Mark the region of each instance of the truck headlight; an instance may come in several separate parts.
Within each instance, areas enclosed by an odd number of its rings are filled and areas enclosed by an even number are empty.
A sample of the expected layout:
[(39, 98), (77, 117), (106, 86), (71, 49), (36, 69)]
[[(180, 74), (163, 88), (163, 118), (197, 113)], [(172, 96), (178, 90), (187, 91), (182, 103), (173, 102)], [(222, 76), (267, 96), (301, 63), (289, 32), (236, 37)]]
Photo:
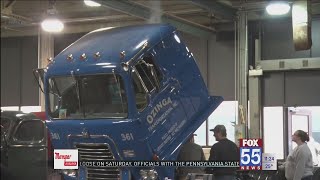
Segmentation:
[(142, 179), (145, 180), (154, 180), (158, 178), (158, 173), (153, 169), (142, 169), (141, 171), (140, 169), (140, 174)]
[(61, 170), (63, 174), (68, 176), (75, 177), (77, 176), (77, 169), (63, 169), (65, 170)]

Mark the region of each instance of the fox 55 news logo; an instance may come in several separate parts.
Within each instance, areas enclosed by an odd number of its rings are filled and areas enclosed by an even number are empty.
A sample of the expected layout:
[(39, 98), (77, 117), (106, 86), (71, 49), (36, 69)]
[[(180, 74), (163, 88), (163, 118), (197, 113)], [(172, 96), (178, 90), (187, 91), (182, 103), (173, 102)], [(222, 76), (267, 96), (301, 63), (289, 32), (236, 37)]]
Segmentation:
[(243, 170), (261, 170), (262, 166), (262, 148), (263, 142), (262, 144), (262, 139), (240, 139), (240, 144), (239, 142), (240, 148), (240, 169)]

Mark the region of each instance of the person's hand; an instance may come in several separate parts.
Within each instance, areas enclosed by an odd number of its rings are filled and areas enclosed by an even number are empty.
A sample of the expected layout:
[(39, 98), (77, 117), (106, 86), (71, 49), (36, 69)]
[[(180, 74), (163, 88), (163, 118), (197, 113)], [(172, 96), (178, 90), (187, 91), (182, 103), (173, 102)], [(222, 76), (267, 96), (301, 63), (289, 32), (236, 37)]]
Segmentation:
[(278, 165), (278, 170), (284, 171), (285, 169), (285, 162), (283, 163)]
[(285, 170), (285, 167), (283, 165), (279, 165), (281, 166), (278, 166), (278, 170), (283, 171)]

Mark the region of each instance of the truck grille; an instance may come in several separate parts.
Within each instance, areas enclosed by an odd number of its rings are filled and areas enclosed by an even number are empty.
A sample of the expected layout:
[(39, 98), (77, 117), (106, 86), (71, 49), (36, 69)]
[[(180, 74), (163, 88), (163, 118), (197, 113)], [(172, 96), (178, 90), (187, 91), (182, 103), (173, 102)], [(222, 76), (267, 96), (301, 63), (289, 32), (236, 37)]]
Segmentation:
[[(115, 159), (112, 153), (108, 144), (102, 144), (80, 143), (82, 144), (77, 144), (76, 147), (78, 149), (80, 162), (81, 161), (110, 161), (115, 160)], [(120, 170), (116, 167), (104, 167), (94, 166), (92, 167), (86, 167), (87, 173), (87, 180), (116, 180), (120, 179)]]

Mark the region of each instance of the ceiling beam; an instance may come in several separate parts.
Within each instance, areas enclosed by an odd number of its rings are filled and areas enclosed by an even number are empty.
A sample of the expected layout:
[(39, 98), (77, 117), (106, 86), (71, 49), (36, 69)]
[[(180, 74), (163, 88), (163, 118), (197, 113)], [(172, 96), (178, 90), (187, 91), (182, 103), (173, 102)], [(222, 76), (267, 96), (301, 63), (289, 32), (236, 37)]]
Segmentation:
[(149, 20), (146, 22), (153, 23), (169, 23), (176, 27), (179, 30), (198, 36), (205, 38), (209, 38), (214, 34), (215, 30), (211, 28), (192, 22), (186, 20), (165, 12), (161, 11), (160, 8), (158, 9), (151, 8), (146, 6), (129, 1), (125, 0), (97, 0), (96, 2), (100, 3), (102, 5), (127, 14), (144, 19), (145, 20)]
[(210, 0), (212, 1), (204, 0), (190, 0), (191, 3), (196, 5), (202, 8), (207, 10), (207, 11), (212, 13), (218, 15), (224, 19), (233, 20), (235, 20), (234, 19), (236, 15), (237, 10), (226, 5), (222, 3), (216, 1)]
[[(116, 27), (127, 26), (132, 25), (143, 24), (143, 21), (134, 21), (136, 20), (130, 21), (126, 21), (122, 20), (120, 21), (116, 21), (104, 23), (103, 22), (99, 23), (92, 23), (72, 24), (66, 24), (64, 28), (63, 32), (56, 34), (64, 34), (83, 33), (87, 33), (94, 30), (107, 27)], [(23, 27), (2, 28), (1, 31), (1, 38), (9, 37), (30, 36), (37, 36), (38, 34), (39, 26), (31, 26), (27, 27)]]
[[(75, 31), (74, 33), (81, 32), (88, 32), (94, 30), (93, 28), (101, 28), (102, 26), (103, 25), (116, 24), (116, 27), (120, 26), (122, 22), (124, 24), (122, 26), (127, 25), (133, 25), (135, 24), (131, 22), (137, 22), (137, 24), (141, 24), (146, 23), (140, 18), (124, 14), (118, 14), (120, 15), (101, 16), (91, 17), (77, 18), (61, 19), (61, 21), (65, 23), (65, 28), (63, 32), (61, 33), (73, 33), (72, 30), (76, 30)], [(29, 29), (33, 26), (40, 26), (40, 22), (32, 22), (27, 24), (23, 23), (9, 24), (2, 23), (1, 26), (1, 30), (2, 32), (1, 37), (23, 36), (24, 35), (29, 36), (37, 34), (32, 31), (31, 29), (29, 33), (28, 30), (24, 30), (23, 28), (29, 28)], [(169, 13), (176, 14), (188, 14), (199, 13), (203, 11), (201, 10), (187, 9), (183, 10), (172, 12)], [(76, 27), (73, 25), (81, 25), (86, 28), (68, 28), (71, 27)], [(87, 27), (88, 23), (91, 26)], [(130, 23), (129, 24), (126, 22), (130, 21)], [(68, 23), (72, 23), (72, 25), (70, 24)]]

